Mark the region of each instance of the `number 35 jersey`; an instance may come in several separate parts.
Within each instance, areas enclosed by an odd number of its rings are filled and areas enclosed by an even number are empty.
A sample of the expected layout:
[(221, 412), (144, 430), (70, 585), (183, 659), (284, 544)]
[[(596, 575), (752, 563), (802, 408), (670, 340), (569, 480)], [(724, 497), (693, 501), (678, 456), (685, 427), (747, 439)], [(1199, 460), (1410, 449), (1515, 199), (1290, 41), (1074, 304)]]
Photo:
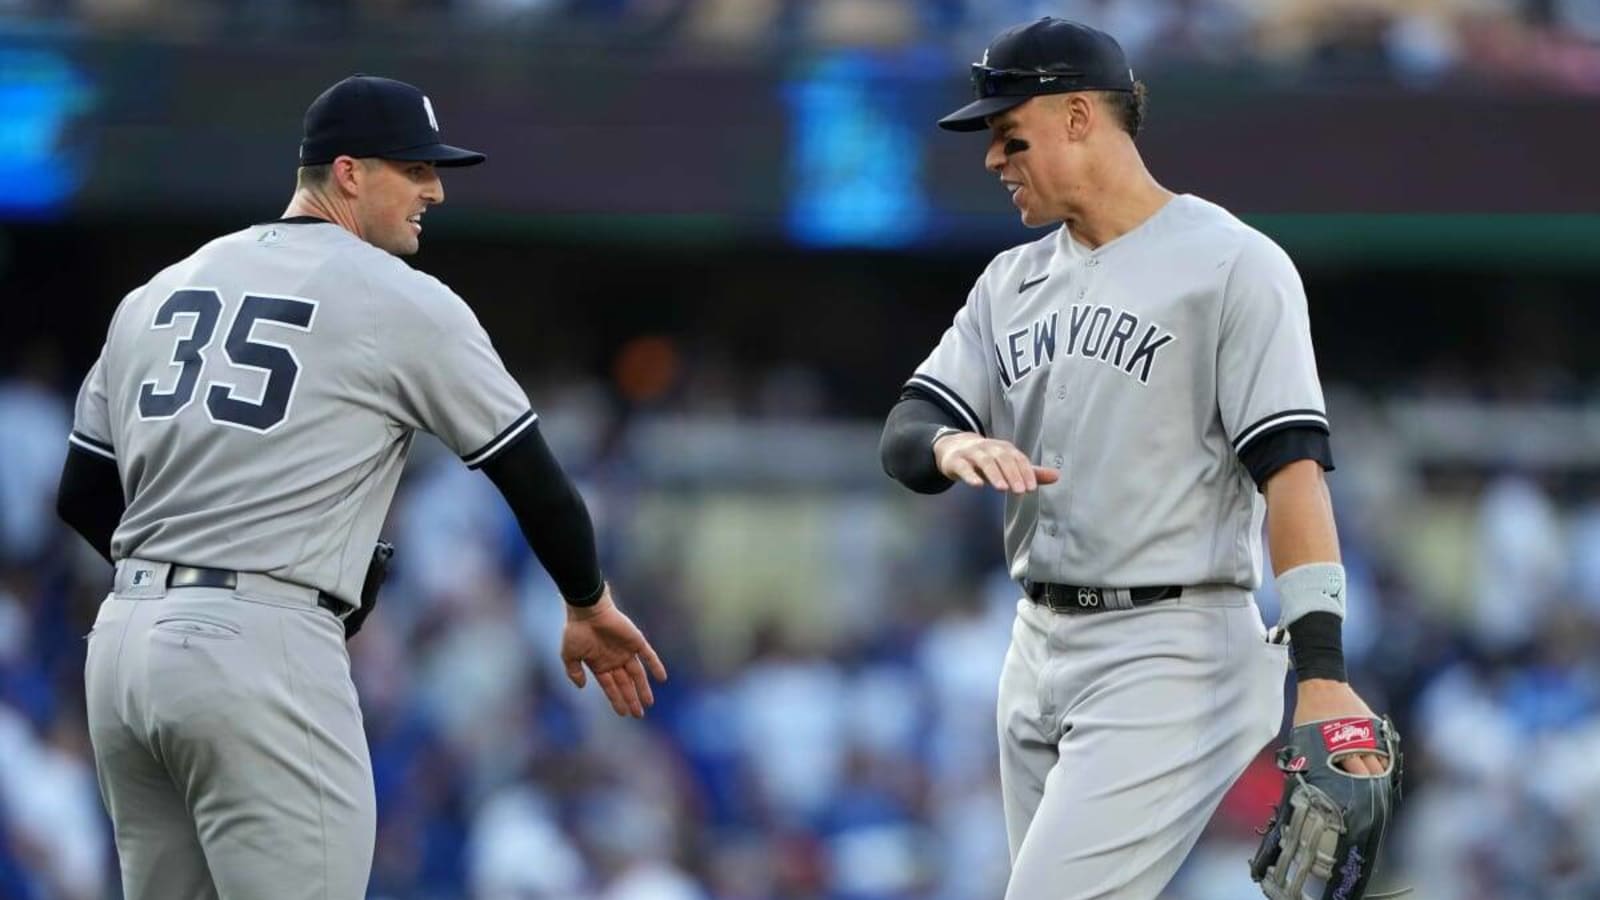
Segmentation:
[(116, 461), (128, 507), (112, 539), (111, 555), (268, 574), (355, 601), (415, 431), (432, 432), (473, 467), (481, 466), (536, 421), (524, 391), (508, 373), (471, 309), (445, 285), (332, 223), (301, 219), (260, 225), (214, 240), (125, 297), (114, 314), (102, 353), (78, 393), (71, 443)]
[(1038, 465), (1061, 469), (1061, 481), (1030, 494), (1007, 496), (1005, 539), (1011, 574), (1017, 579), (1105, 587), (1229, 584), (1253, 590), (1260, 583), (1263, 500), (1242, 458), (1287, 429), (1328, 430), (1313, 351), (1303, 285), (1285, 252), (1214, 203), (1180, 194), (1138, 227), (1092, 251), (1074, 240), (1066, 229), (1001, 254), (988, 266), (942, 340), (907, 385), (936, 402), (970, 430), (1012, 442)]

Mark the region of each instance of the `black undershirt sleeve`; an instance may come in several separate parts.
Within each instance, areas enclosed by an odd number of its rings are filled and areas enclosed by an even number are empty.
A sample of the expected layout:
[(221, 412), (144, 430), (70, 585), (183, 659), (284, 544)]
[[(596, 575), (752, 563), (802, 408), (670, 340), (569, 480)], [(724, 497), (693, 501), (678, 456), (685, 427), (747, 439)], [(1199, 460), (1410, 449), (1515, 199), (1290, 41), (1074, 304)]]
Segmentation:
[(118, 469), (115, 461), (70, 444), (58, 487), (56, 507), (58, 516), (108, 561), (112, 562), (110, 545), (112, 536), (126, 508)]
[(481, 467), (503, 495), (516, 517), (527, 542), (568, 603), (577, 606), (593, 606), (603, 593), (604, 583), (599, 566), (593, 527), (586, 505), (535, 425), (530, 427)]
[(1260, 490), (1264, 488), (1271, 476), (1284, 466), (1301, 459), (1312, 459), (1318, 462), (1325, 472), (1335, 469), (1328, 433), (1319, 427), (1302, 425), (1282, 428), (1256, 439), (1238, 455)]
[(880, 444), (880, 459), (886, 473), (915, 492), (926, 494), (937, 494), (949, 488), (953, 483), (937, 470), (932, 449), (934, 434), (941, 426), (965, 430), (959, 421), (915, 387), (908, 387), (888, 415)]

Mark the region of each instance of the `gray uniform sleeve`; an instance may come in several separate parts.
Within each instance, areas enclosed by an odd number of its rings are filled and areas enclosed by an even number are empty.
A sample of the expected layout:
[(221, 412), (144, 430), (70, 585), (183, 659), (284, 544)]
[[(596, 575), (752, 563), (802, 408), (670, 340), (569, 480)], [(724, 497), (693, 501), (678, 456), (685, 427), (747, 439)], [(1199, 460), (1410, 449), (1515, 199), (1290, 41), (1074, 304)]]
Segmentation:
[(1327, 433), (1328, 424), (1311, 341), (1306, 299), (1302, 283), (1288, 255), (1269, 240), (1253, 233), (1231, 269), (1223, 300), (1218, 356), (1218, 399), (1223, 426), (1237, 454), (1244, 455), (1261, 442), (1286, 429), (1309, 428)]
[(394, 416), (403, 424), (435, 434), (472, 468), (479, 468), (537, 421), (525, 393), (507, 370), (474, 313), (460, 297), (432, 278), (419, 275), (417, 284), (427, 288), (389, 299), (396, 308), (380, 310), (379, 337), (392, 395)]
[(83, 381), (76, 399), (72, 429), (68, 439), (71, 445), (114, 461), (116, 457), (110, 421), (104, 367), (105, 353), (103, 349), (101, 354)]
[(974, 288), (935, 349), (918, 367), (905, 389), (924, 396), (946, 411), (966, 429), (988, 437), (990, 420), (990, 357), (983, 325), (987, 318), (987, 301), (981, 280)]

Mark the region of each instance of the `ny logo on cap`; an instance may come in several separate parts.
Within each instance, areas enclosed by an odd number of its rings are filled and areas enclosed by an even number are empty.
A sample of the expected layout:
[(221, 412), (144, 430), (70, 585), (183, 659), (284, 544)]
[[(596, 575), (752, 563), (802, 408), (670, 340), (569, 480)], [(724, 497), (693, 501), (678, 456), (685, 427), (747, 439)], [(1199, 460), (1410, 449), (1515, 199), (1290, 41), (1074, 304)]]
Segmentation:
[(422, 99), (424, 109), (431, 127), (437, 133), (440, 129), (432, 106), (428, 97), (425, 94)]

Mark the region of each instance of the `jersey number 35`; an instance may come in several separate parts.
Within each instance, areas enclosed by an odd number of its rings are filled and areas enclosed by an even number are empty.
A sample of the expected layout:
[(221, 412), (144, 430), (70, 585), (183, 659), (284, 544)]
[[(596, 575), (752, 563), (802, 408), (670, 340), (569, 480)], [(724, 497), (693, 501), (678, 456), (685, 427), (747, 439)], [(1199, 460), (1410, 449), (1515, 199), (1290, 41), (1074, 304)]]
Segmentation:
[[(300, 370), (299, 360), (290, 346), (257, 338), (254, 333), (258, 324), (266, 323), (301, 332), (310, 332), (317, 305), (313, 300), (246, 294), (232, 320), (222, 348), (230, 366), (264, 372), (264, 384), (257, 397), (248, 397), (233, 383), (210, 376), (205, 394), (205, 408), (211, 421), (264, 433), (271, 430), (287, 418)], [(159, 391), (157, 379), (141, 383), (138, 400), (139, 417), (144, 420), (172, 419), (193, 401), (205, 363), (205, 355), (215, 335), (224, 304), (218, 291), (207, 288), (183, 288), (172, 293), (159, 307), (151, 327), (155, 330), (173, 328), (178, 316), (193, 317), (189, 333), (176, 341), (170, 364), (179, 369), (175, 384), (168, 391)]]

